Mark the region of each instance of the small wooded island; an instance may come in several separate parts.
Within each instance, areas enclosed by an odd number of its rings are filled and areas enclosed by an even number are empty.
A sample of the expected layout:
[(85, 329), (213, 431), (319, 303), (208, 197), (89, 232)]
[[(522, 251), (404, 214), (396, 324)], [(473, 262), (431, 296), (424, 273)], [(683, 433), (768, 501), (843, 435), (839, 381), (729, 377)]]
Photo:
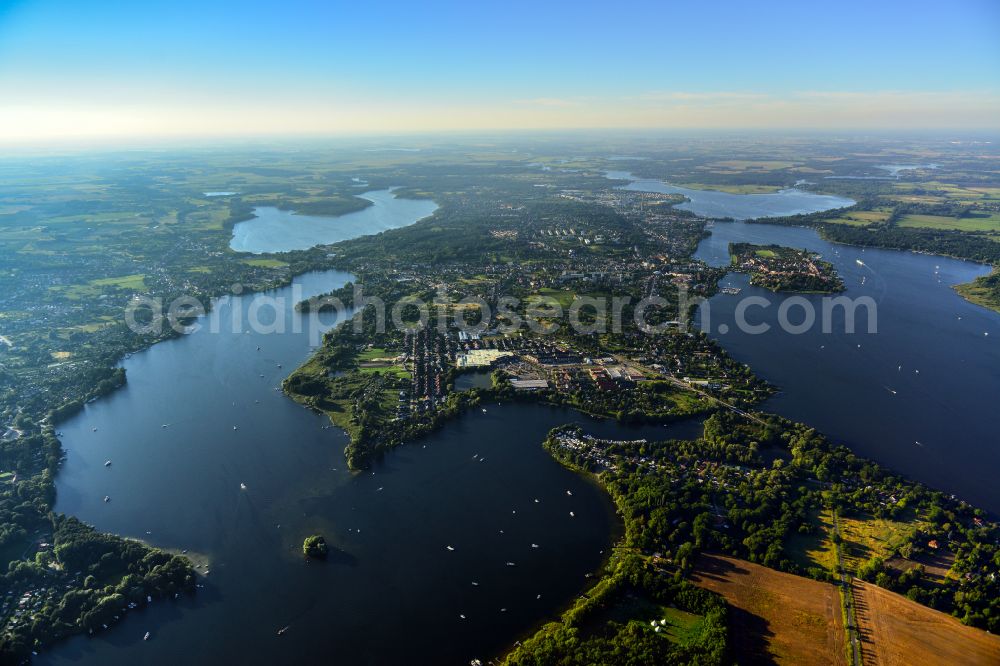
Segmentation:
[(329, 548), (323, 536), (319, 535), (313, 535), (306, 538), (303, 543), (303, 553), (306, 557), (316, 559), (325, 559), (329, 552)]
[(749, 243), (732, 243), (729, 247), (733, 269), (750, 274), (750, 284), (776, 291), (788, 291), (814, 293), (837, 293), (844, 290), (844, 284), (831, 263), (821, 260), (819, 255), (804, 249), (800, 250), (776, 245), (757, 245)]

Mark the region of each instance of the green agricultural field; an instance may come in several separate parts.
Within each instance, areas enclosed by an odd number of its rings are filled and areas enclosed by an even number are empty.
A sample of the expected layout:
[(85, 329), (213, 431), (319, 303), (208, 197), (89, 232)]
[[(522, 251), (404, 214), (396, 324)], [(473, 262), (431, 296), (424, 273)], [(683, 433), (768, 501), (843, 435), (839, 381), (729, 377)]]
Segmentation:
[(72, 215), (49, 217), (45, 219), (45, 225), (60, 225), (69, 224), (78, 226), (123, 224), (130, 225), (146, 225), (149, 221), (148, 217), (143, 216), (136, 212), (109, 212), (105, 213), (80, 215)]
[(678, 183), (678, 185), (691, 189), (702, 190), (711, 190), (735, 194), (753, 194), (772, 193), (782, 188), (780, 186), (770, 185), (748, 184), (709, 184), (696, 182), (694, 183)]
[(411, 373), (399, 365), (389, 364), (391, 365), (382, 365), (366, 366), (359, 368), (358, 372), (365, 375), (380, 373), (390, 373), (395, 375), (400, 378), (410, 379), (412, 377)]
[(263, 258), (257, 259), (243, 259), (242, 262), (247, 265), (255, 267), (268, 268), (282, 268), (288, 266), (289, 264), (280, 260)]
[(1000, 200), (1000, 188), (992, 187), (967, 187), (939, 181), (930, 181), (921, 183), (901, 183), (897, 185), (897, 189), (903, 192), (922, 195), (932, 195), (942, 197), (954, 202), (968, 204), (981, 203)]
[[(680, 645), (689, 645), (698, 639), (704, 626), (704, 617), (666, 605), (657, 603), (645, 598), (629, 594), (613, 605), (605, 612), (586, 625), (586, 631), (600, 634), (606, 632), (608, 621), (622, 625), (634, 625), (637, 630), (657, 633), (664, 639)], [(663, 620), (667, 621), (661, 627), (659, 632), (655, 632), (652, 622), (659, 624)]]
[(663, 619), (667, 621), (665, 633), (666, 638), (676, 643), (684, 645), (688, 644), (697, 638), (703, 626), (704, 617), (675, 608), (667, 607), (662, 607)]
[[(551, 299), (557, 302), (562, 308), (566, 309), (571, 306), (576, 296), (576, 292), (569, 290), (563, 290), (551, 288), (542, 288), (534, 296), (541, 297), (547, 300)], [(530, 302), (532, 297), (528, 297)]]
[(912, 228), (924, 228), (948, 230), (956, 230), (970, 232), (986, 232), (1000, 231), (1000, 214), (973, 213), (961, 218), (948, 216), (912, 214), (904, 216), (898, 223), (899, 227)]
[(472, 288), (479, 287), (485, 284), (488, 284), (490, 280), (485, 274), (478, 274), (477, 275), (466, 277), (461, 277), (456, 280), (456, 284)]
[(811, 534), (796, 534), (790, 537), (786, 544), (786, 550), (791, 560), (804, 569), (819, 568), (833, 573), (836, 566), (836, 553), (834, 544), (831, 538), (833, 524), (831, 512), (827, 509), (815, 512), (811, 517), (811, 523), (814, 529)]
[(990, 200), (1000, 201), (1000, 187), (973, 187), (967, 188), (969, 192), (974, 192), (982, 195), (985, 199)]
[(357, 354), (357, 362), (366, 362), (389, 357), (394, 357), (395, 355), (388, 352), (383, 348), (372, 348)]
[[(355, 359), (359, 366), (359, 373), (367, 375), (377, 373), (390, 373), (399, 378), (411, 379), (412, 374), (400, 365), (392, 362), (391, 359), (395, 358), (396, 354), (392, 352), (388, 352), (382, 348), (372, 348), (357, 355)], [(392, 402), (395, 403), (396, 391), (391, 391)]]
[(93, 333), (115, 322), (114, 318), (107, 316), (102, 316), (100, 321), (90, 322), (72, 327), (63, 330), (74, 332), (78, 331), (86, 333)]
[(874, 557), (888, 558), (894, 550), (912, 539), (920, 524), (918, 520), (902, 521), (875, 518), (868, 516), (855, 518), (851, 517), (840, 517), (840, 523), (844, 564), (849, 571), (856, 571), (861, 564)]
[(706, 409), (708, 403), (696, 394), (689, 391), (678, 390), (671, 393), (669, 397), (674, 405), (674, 412), (678, 414), (695, 414)]
[(95, 298), (105, 293), (110, 289), (138, 292), (146, 291), (145, 274), (133, 274), (117, 277), (102, 278), (91, 280), (86, 283), (74, 285), (57, 285), (49, 287), (50, 291), (61, 295), (70, 300), (78, 300), (86, 298)]
[(837, 224), (862, 227), (868, 226), (871, 223), (869, 222), (852, 217), (845, 216), (837, 218), (829, 219), (823, 221), (833, 224)]
[[(894, 550), (911, 540), (921, 523), (915, 515), (904, 521), (874, 518), (870, 516), (850, 517), (841, 516), (839, 520), (842, 542), (842, 551), (845, 569), (854, 572), (869, 559), (875, 557), (888, 559)], [(832, 540), (833, 528), (832, 514), (828, 508), (813, 514), (811, 522), (815, 530), (810, 534), (796, 534), (790, 537), (786, 545), (786, 552), (791, 560), (805, 569), (818, 568), (834, 573), (836, 569), (836, 551)]]
[(748, 171), (763, 172), (793, 168), (801, 164), (797, 162), (774, 160), (725, 160), (710, 163), (707, 166), (714, 169), (719, 169), (725, 172), (739, 172)]
[(92, 280), (89, 284), (99, 287), (109, 287), (121, 289), (140, 290), (145, 289), (144, 274), (135, 274), (118, 277), (114, 277)]
[(873, 223), (882, 223), (889, 219), (892, 210), (880, 208), (875, 210), (855, 211), (854, 210), (844, 213), (839, 217), (827, 221), (831, 223), (855, 226), (867, 226)]

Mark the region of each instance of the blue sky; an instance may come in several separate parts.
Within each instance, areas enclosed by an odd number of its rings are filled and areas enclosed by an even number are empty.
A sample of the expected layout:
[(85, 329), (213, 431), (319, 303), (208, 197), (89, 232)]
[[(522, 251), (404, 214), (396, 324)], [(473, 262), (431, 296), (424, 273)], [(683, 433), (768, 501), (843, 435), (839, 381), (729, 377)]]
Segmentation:
[(255, 2), (0, 0), (0, 138), (12, 139), (15, 124), (23, 137), (134, 134), (286, 133), (583, 126), (633, 127), (824, 127), (839, 121), (846, 126), (1000, 126), (1000, 2), (988, 0), (933, 2), (597, 2)]

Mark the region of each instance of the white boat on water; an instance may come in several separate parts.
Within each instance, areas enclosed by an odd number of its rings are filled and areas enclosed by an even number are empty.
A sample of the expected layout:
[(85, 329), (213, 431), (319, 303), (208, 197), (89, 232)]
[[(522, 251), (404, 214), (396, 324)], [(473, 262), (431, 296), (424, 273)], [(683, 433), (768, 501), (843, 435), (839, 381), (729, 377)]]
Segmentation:
[(241, 482), (240, 485), (240, 489), (244, 491), (247, 490), (247, 487), (245, 483)]
[(857, 265), (861, 266), (865, 266), (866, 265), (862, 260), (858, 259), (856, 259), (856, 261)]
[(149, 640), (151, 636), (151, 632), (147, 631), (144, 636), (143, 639), (144, 641), (148, 641)]
[(450, 551), (454, 551), (455, 549), (455, 548), (449, 545), (445, 547), (447, 548), (446, 549)]
[(104, 464), (105, 467), (109, 467), (112, 466), (112, 462), (109, 458)]

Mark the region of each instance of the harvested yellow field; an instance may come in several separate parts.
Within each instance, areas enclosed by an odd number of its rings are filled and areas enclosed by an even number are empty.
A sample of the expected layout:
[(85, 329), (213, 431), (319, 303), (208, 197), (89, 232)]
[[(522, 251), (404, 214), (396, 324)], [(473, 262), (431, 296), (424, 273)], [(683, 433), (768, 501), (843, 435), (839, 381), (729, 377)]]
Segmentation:
[(856, 579), (853, 590), (858, 623), (862, 638), (862, 655), (865, 666), (910, 666), (916, 664), (952, 664), (970, 666), (1000, 664), (1000, 638), (981, 630), (966, 626), (951, 616), (919, 604), (905, 597)]
[(839, 592), (833, 585), (778, 571), (742, 560), (718, 555), (706, 555), (701, 557), (691, 579), (693, 583), (722, 595), (732, 607), (730, 616), (731, 634), (737, 661), (742, 664), (753, 663), (802, 664), (847, 666), (846, 633), (842, 618)]

